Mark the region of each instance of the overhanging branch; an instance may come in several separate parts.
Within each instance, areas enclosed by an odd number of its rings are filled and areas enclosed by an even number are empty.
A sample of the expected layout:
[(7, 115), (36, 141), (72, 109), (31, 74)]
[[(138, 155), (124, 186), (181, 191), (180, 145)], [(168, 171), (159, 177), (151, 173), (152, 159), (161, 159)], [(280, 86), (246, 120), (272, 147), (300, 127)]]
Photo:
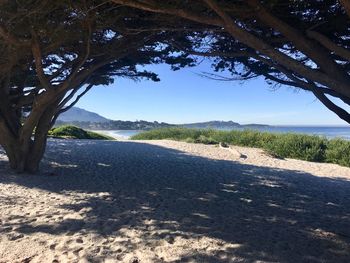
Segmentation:
[(34, 59), (36, 71), (41, 85), (47, 90), (51, 89), (51, 85), (44, 72), (43, 66), (42, 63), (42, 55), (39, 43), (38, 37), (35, 31), (32, 28), (31, 32), (32, 36), (32, 52)]
[(350, 17), (350, 1), (348, 0), (339, 0), (341, 4), (345, 10), (348, 16)]
[[(50, 128), (51, 126), (52, 128), (55, 123), (60, 114), (61, 114), (67, 111), (73, 107), (81, 98), (82, 97), (94, 86), (93, 84), (89, 84), (82, 93), (78, 95), (74, 101), (69, 105), (65, 107), (63, 106), (66, 104), (61, 104), (63, 105), (59, 106), (59, 109), (55, 114), (50, 124)], [(68, 102), (67, 100), (66, 103)]]
[(311, 30), (307, 31), (307, 35), (317, 41), (326, 48), (332, 52), (334, 51), (337, 55), (349, 61), (350, 61), (350, 51), (332, 42), (330, 39), (323, 35), (315, 31), (309, 31)]

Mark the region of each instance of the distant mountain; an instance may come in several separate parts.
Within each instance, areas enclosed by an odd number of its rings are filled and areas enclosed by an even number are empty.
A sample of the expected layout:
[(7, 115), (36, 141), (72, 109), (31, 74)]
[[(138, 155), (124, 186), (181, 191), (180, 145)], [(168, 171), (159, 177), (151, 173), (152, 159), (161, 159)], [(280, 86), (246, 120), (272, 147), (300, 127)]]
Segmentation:
[(116, 120), (118, 121), (98, 122), (75, 121), (66, 122), (60, 121), (56, 121), (56, 126), (67, 125), (73, 125), (79, 127), (83, 129), (96, 130), (147, 130), (161, 128), (170, 127), (174, 127), (175, 125), (169, 124), (167, 123), (151, 122), (140, 120), (142, 121), (126, 121)]
[(246, 128), (251, 129), (265, 127), (269, 125), (255, 124), (242, 125), (236, 122), (230, 121), (212, 121), (195, 123), (183, 124), (176, 125), (157, 121), (151, 122), (141, 120), (139, 121), (132, 121), (110, 120), (96, 113), (85, 110), (77, 107), (74, 107), (69, 110), (61, 115), (56, 122), (56, 126), (68, 124), (74, 125), (81, 128), (85, 129), (96, 130), (147, 130), (159, 128), (172, 127), (181, 127), (201, 129), (220, 129), (227, 130), (241, 128)]
[(243, 124), (245, 125), (240, 125), (240, 127), (246, 128), (250, 129), (248, 128), (259, 128), (270, 127), (270, 125), (262, 124)]
[(230, 121), (210, 121), (208, 122), (193, 123), (178, 125), (180, 126), (188, 128), (207, 129), (211, 129), (209, 128), (216, 129), (220, 129), (227, 130), (239, 128), (247, 128), (247, 129), (251, 128), (264, 127), (268, 127), (268, 125), (260, 124), (252, 124), (242, 125), (236, 122)]
[(230, 129), (240, 127), (240, 124), (232, 121), (207, 121), (209, 122), (204, 122), (194, 123), (184, 124), (180, 125), (180, 126), (188, 128), (207, 129), (213, 128), (214, 129)]
[(142, 120), (133, 122), (132, 121), (111, 120), (99, 115), (99, 114), (75, 107), (73, 107), (66, 112), (60, 115), (56, 122), (56, 126), (65, 125), (73, 125), (84, 129), (97, 130), (145, 130), (176, 126), (171, 124), (165, 123), (160, 123), (156, 121), (152, 122), (144, 121)]
[(105, 123), (112, 121), (108, 119), (99, 115), (99, 114), (92, 112), (76, 107), (72, 107), (72, 108), (68, 110), (68, 111), (61, 114), (58, 119), (59, 122), (77, 122), (75, 121), (83, 122)]

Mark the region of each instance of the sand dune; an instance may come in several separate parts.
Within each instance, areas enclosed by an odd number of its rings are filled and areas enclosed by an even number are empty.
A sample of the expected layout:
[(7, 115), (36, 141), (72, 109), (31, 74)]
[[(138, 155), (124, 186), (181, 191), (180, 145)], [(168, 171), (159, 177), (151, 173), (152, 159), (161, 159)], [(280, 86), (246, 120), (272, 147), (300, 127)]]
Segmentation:
[(268, 156), (258, 149), (235, 147), (229, 150), (218, 147), (169, 141), (131, 142), (50, 140), (41, 172), (39, 176), (17, 175), (8, 170), (5, 156), (0, 154), (0, 262), (226, 262), (350, 262), (350, 169), (331, 164), (320, 164), (288, 159), (280, 160)]

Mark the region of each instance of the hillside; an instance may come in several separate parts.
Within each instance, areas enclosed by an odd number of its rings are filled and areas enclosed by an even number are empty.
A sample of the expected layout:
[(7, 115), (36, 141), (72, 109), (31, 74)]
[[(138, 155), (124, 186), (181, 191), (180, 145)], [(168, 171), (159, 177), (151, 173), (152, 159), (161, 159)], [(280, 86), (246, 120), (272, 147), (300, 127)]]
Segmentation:
[(58, 119), (55, 126), (69, 125), (73, 125), (83, 129), (98, 130), (148, 130), (152, 129), (170, 127), (175, 126), (167, 123), (160, 123), (156, 121), (152, 122), (144, 121), (143, 120), (137, 121), (131, 121), (111, 120), (104, 117), (96, 113), (85, 110), (77, 107), (74, 107), (69, 110), (61, 115)]
[(236, 122), (230, 121), (209, 121), (207, 122), (192, 123), (177, 125), (179, 126), (187, 128), (204, 129), (211, 129), (227, 130), (239, 128), (249, 128), (266, 127), (269, 125), (259, 124), (250, 124), (242, 125)]
[(84, 129), (97, 130), (146, 130), (179, 126), (180, 127), (202, 129), (214, 129), (227, 130), (241, 128), (252, 128), (268, 126), (269, 125), (254, 124), (242, 125), (236, 122), (230, 121), (213, 121), (193, 123), (181, 124), (176, 125), (157, 121), (152, 122), (140, 120), (141, 121), (132, 121), (110, 120), (96, 113), (84, 110), (84, 109), (74, 107), (61, 115), (58, 119), (55, 126), (66, 125), (73, 125)]
[(110, 121), (110, 120), (96, 113), (92, 112), (76, 107), (72, 107), (72, 108), (60, 115), (58, 119), (59, 122), (73, 122), (77, 121), (84, 122), (88, 122), (105, 123)]
[(181, 124), (180, 126), (188, 128), (207, 129), (211, 128), (220, 129), (230, 129), (240, 127), (240, 124), (232, 121), (209, 121), (207, 122), (191, 123), (185, 124)]
[(146, 130), (162, 128), (166, 128), (176, 126), (168, 123), (151, 122), (140, 120), (142, 121), (120, 121), (122, 120), (112, 121), (111, 120), (107, 122), (96, 122), (76, 121), (64, 122), (60, 121), (56, 122), (55, 126), (68, 125), (72, 125), (83, 129), (94, 130)]

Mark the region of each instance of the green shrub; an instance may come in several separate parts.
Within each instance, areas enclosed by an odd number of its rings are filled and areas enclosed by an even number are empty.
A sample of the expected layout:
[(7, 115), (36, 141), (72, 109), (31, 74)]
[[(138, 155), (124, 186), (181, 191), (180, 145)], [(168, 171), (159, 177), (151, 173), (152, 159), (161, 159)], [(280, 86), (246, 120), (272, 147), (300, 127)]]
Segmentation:
[(70, 125), (66, 126), (62, 126), (51, 129), (48, 133), (49, 136), (54, 137), (62, 138), (83, 139), (106, 140), (113, 140), (113, 138), (108, 136), (103, 135), (93, 132), (84, 130), (80, 128), (73, 126), (68, 126)]
[(200, 135), (196, 140), (195, 138), (195, 143), (211, 144), (218, 144), (218, 141), (217, 141), (211, 137), (207, 137), (203, 135)]
[(328, 142), (327, 147), (325, 154), (325, 158), (327, 162), (334, 163), (350, 167), (350, 142), (339, 139), (333, 139)]
[(217, 144), (221, 143), (242, 146), (262, 148), (266, 150), (271, 155), (282, 158), (292, 158), (310, 161), (327, 162), (348, 166), (350, 167), (350, 142), (341, 139), (329, 140), (321, 137), (299, 134), (278, 134), (248, 130), (240, 130), (226, 131), (197, 129), (175, 128), (165, 128), (144, 132), (132, 137), (135, 140), (145, 140), (168, 139), (207, 144)]
[(327, 142), (325, 139), (316, 136), (312, 136), (295, 134), (281, 134), (274, 139), (264, 145), (266, 146), (262, 147), (267, 150), (270, 154), (282, 158), (292, 158), (310, 161), (323, 162), (325, 159), (325, 153)]
[(195, 143), (195, 140), (192, 138), (189, 137), (184, 140), (184, 141), (188, 143)]

